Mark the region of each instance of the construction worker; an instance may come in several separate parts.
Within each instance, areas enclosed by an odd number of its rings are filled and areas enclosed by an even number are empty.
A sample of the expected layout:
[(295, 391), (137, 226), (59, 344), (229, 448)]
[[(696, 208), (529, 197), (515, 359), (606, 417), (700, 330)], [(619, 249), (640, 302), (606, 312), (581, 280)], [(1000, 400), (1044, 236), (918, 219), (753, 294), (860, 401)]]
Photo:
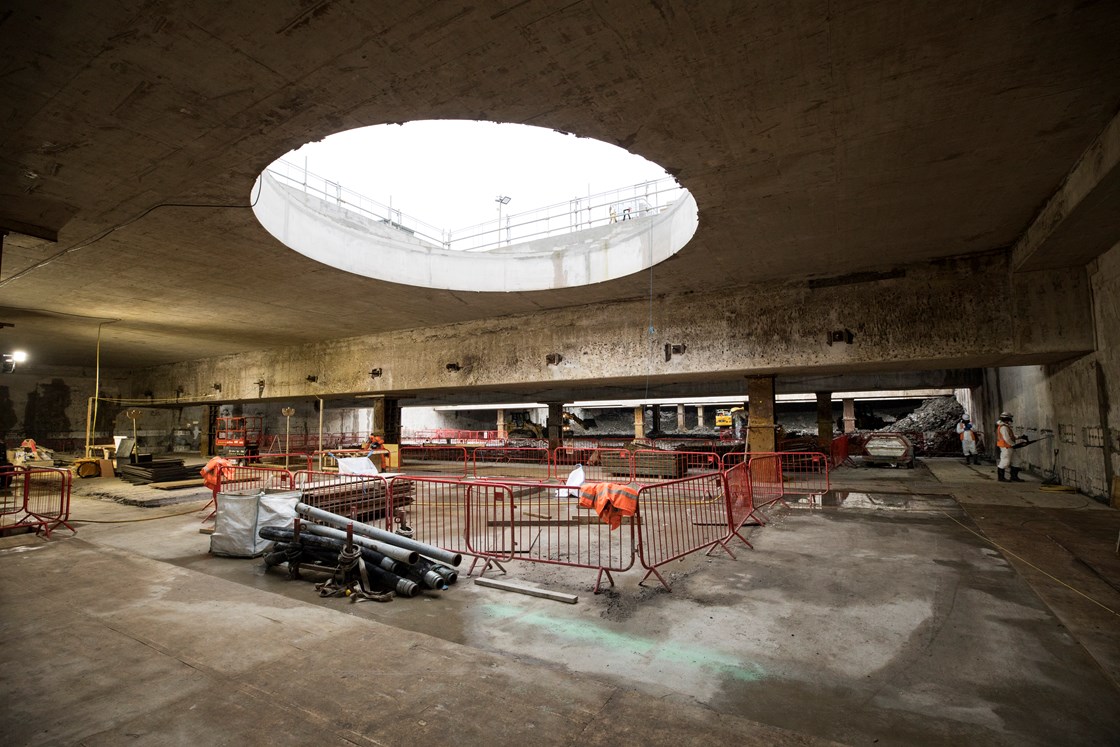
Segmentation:
[(971, 464), (973, 460), (979, 465), (976, 435), (969, 418), (968, 414), (963, 414), (957, 425), (957, 430), (961, 443), (962, 451), (965, 457), (965, 461), (966, 465)]
[[(1000, 454), (997, 466), (997, 481), (1005, 481), (1022, 482), (1018, 476), (1019, 469), (1013, 466), (1013, 455), (1016, 442), (1023, 442), (1027, 440), (1025, 436), (1015, 437), (1012, 425), (1013, 417), (1011, 413), (1005, 411), (1000, 414), (996, 430), (997, 444)], [(1005, 478), (1005, 470), (1009, 472)]]

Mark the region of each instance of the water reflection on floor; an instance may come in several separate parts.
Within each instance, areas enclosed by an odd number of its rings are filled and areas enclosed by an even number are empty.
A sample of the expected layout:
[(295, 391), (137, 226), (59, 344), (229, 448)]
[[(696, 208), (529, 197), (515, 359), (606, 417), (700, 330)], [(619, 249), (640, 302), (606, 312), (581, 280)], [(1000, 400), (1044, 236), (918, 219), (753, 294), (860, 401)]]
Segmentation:
[(838, 490), (831, 490), (822, 494), (797, 496), (793, 495), (786, 495), (785, 500), (792, 508), (813, 509), (831, 509), (904, 512), (938, 512), (950, 510), (959, 511), (959, 504), (949, 495), (871, 492)]

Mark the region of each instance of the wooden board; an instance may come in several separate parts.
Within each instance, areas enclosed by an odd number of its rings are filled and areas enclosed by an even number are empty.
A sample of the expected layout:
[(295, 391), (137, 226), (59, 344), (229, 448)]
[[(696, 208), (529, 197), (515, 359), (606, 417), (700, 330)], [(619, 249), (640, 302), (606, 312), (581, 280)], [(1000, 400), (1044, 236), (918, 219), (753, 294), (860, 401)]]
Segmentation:
[(189, 479), (174, 481), (148, 483), (147, 487), (163, 490), (170, 490), (202, 486), (205, 481), (201, 478)]

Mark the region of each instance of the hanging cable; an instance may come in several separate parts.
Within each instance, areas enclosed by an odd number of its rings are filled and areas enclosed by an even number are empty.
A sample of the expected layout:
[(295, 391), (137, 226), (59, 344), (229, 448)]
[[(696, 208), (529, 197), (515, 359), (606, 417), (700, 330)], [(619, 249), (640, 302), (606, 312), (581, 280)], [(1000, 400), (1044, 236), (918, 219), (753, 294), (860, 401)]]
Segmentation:
[(0, 288), (4, 287), (10, 283), (68, 254), (73, 253), (97, 243), (111, 234), (128, 226), (140, 220), (156, 210), (164, 208), (235, 209), (252, 209), (259, 199), (261, 192), (261, 180), (257, 179), (257, 192), (248, 204), (194, 203), (165, 202), (151, 206), (132, 218), (102, 231), (93, 237), (68, 248), (61, 250), (50, 256), (1, 281)]

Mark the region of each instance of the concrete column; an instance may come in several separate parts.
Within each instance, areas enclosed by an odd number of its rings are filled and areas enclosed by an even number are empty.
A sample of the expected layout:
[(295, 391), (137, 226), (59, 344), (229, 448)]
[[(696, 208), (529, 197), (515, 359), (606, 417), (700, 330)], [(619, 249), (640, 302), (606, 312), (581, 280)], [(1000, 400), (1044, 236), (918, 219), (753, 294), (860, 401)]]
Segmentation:
[(846, 434), (854, 433), (856, 429), (855, 403), (853, 398), (845, 398), (843, 401), (843, 432)]
[(564, 402), (549, 402), (547, 421), (548, 445), (550, 449), (559, 448), (562, 444)]
[(677, 430), (682, 433), (686, 431), (685, 412), (685, 404), (677, 404)]
[(496, 412), (496, 421), (497, 425), (496, 429), (498, 439), (505, 439), (507, 436), (505, 417), (505, 409), (498, 409)]
[(636, 406), (634, 409), (634, 438), (637, 439), (643, 438), (645, 433), (644, 424), (644, 406)]
[(752, 452), (776, 452), (775, 389), (773, 376), (763, 376), (761, 377), (749, 377), (747, 381), (749, 405), (748, 420), (747, 451)]
[(382, 437), (386, 443), (399, 444), (401, 433), (401, 408), (398, 400), (394, 398), (384, 398), (376, 401), (373, 408), (373, 421), (371, 433)]
[(697, 405), (697, 427), (703, 430), (704, 426), (704, 405)]
[(832, 416), (832, 399), (831, 392), (816, 392), (817, 408), (818, 438), (819, 446), (826, 454), (830, 452), (834, 426)]

